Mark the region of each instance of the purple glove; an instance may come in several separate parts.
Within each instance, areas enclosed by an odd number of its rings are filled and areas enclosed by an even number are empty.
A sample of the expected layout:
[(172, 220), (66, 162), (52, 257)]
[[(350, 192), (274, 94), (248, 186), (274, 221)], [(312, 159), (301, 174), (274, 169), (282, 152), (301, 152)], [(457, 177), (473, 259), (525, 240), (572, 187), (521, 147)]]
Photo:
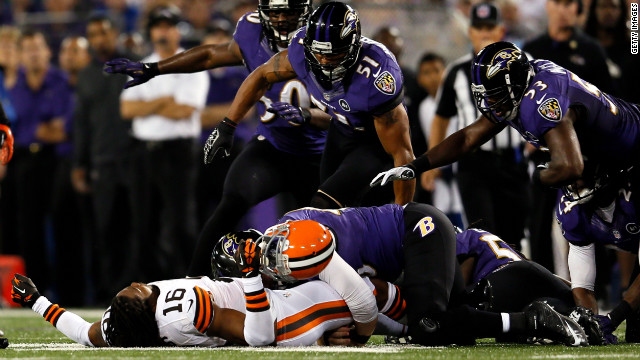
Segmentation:
[(311, 115), (308, 109), (297, 107), (285, 102), (273, 102), (270, 107), (266, 110), (270, 112), (294, 125), (301, 125), (309, 122), (311, 118)]
[(616, 328), (608, 315), (595, 315), (596, 318), (601, 328), (605, 338), (607, 344), (617, 344), (618, 342), (617, 336), (614, 335), (613, 332)]
[(122, 74), (126, 74), (134, 79), (127, 82), (124, 87), (125, 89), (134, 86), (144, 83), (159, 74), (158, 65), (157, 63), (144, 63), (131, 61), (125, 58), (118, 58), (106, 62), (103, 70), (108, 73), (113, 74), (121, 73)]

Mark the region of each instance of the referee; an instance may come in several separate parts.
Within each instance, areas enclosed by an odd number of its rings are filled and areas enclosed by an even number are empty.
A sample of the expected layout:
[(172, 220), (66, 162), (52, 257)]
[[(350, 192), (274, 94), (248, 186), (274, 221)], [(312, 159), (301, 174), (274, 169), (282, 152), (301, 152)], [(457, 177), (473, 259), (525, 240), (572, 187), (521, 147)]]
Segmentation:
[[(466, 218), (470, 224), (482, 221), (482, 227), (519, 248), (520, 241), (523, 237), (529, 199), (529, 181), (523, 154), (524, 141), (516, 131), (510, 127), (506, 127), (503, 131), (475, 151), (459, 161), (456, 177), (459, 187)], [(470, 71), (473, 53), (455, 60), (447, 69), (436, 99), (436, 112), (429, 137), (429, 147), (433, 148), (445, 138), (448, 125), (451, 118), (457, 115), (457, 129), (464, 128), (476, 120), (480, 114), (477, 111), (471, 89)], [(475, 54), (487, 45), (501, 40), (505, 33), (498, 8), (490, 3), (477, 3), (471, 9), (469, 35)], [(435, 169), (423, 174), (425, 182), (432, 191), (434, 178), (440, 175), (440, 170)]]
[[(210, 80), (205, 72), (191, 74), (174, 74), (157, 78), (141, 85), (124, 90), (121, 96), (121, 110), (123, 118), (133, 119), (132, 132), (135, 143), (132, 158), (131, 186), (133, 205), (133, 225), (139, 253), (142, 248), (152, 253), (139, 257), (141, 262), (139, 268), (146, 279), (172, 278), (183, 274), (196, 241), (196, 204), (195, 197), (197, 140), (201, 132), (200, 113), (205, 105)], [(142, 61), (157, 62), (184, 50), (179, 47), (180, 35), (177, 27), (180, 17), (178, 10), (172, 7), (159, 7), (151, 11), (148, 21), (149, 32), (155, 51)]]

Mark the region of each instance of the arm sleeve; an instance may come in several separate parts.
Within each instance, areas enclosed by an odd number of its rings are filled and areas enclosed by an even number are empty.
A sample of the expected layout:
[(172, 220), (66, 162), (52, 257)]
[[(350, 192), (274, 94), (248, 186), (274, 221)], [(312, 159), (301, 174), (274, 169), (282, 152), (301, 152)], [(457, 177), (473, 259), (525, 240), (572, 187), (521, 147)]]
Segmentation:
[(261, 276), (241, 279), (245, 295), (246, 307), (246, 314), (244, 326), (244, 333), (245, 341), (251, 346), (261, 346), (273, 344), (275, 340), (274, 324), (276, 317), (270, 305), (267, 295), (263, 286)]
[(72, 312), (67, 311), (63, 308), (56, 304), (52, 304), (46, 297), (40, 296), (33, 306), (33, 310), (42, 316), (62, 333), (72, 340), (82, 345), (89, 346), (93, 346), (89, 337), (89, 332), (91, 324)]
[(378, 312), (375, 297), (369, 287), (353, 268), (340, 257), (338, 253), (334, 253), (333, 257), (325, 269), (319, 274), (319, 278), (327, 283), (340, 294), (347, 304), (354, 320), (361, 323), (368, 323), (377, 318)]
[(582, 288), (593, 291), (596, 277), (595, 250), (595, 246), (593, 243), (585, 246), (578, 246), (571, 243), (569, 245), (568, 263), (571, 280), (572, 288)]

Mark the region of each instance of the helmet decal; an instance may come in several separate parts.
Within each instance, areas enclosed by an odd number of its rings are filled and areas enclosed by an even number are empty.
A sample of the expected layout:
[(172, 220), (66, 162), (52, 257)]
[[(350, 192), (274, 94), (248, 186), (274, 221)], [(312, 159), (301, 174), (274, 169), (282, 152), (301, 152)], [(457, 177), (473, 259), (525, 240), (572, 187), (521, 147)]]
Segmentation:
[(356, 30), (359, 20), (357, 15), (354, 10), (351, 9), (345, 14), (344, 25), (340, 33), (341, 38), (345, 38), (347, 36), (352, 32)]
[(237, 248), (239, 244), (238, 238), (237, 238), (236, 234), (229, 234), (223, 238), (223, 245), (222, 243), (223, 252), (227, 255), (233, 257)]
[(487, 78), (490, 79), (503, 69), (510, 70), (510, 64), (520, 57), (521, 51), (517, 49), (512, 48), (508, 48), (496, 54), (492, 60), (492, 65), (487, 68)]

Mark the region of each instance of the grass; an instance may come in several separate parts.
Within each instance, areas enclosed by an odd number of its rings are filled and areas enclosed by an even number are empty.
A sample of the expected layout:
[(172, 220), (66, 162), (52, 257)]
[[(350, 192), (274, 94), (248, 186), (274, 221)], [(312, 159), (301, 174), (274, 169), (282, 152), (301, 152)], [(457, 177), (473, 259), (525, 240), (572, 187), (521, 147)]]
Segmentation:
[[(519, 359), (640, 359), (640, 344), (622, 344), (614, 346), (578, 348), (555, 346), (497, 344), (489, 340), (480, 341), (476, 347), (456, 347), (421, 348), (413, 346), (396, 346), (384, 345), (382, 337), (376, 335), (372, 339), (372, 344), (362, 349), (318, 347), (312, 348), (229, 348), (207, 349), (203, 348), (131, 349), (96, 349), (77, 345), (63, 335), (33, 311), (24, 309), (1, 309), (0, 314), (0, 328), (11, 343), (7, 349), (0, 349), (0, 358), (28, 358), (123, 359), (128, 358), (143, 359), (206, 359), (245, 360), (249, 359), (266, 360), (274, 360), (327, 359), (331, 358), (376, 360), (381, 359), (470, 359), (478, 360)], [(98, 321), (103, 311), (89, 310), (72, 310), (89, 321)], [(624, 343), (624, 323), (616, 334)]]

